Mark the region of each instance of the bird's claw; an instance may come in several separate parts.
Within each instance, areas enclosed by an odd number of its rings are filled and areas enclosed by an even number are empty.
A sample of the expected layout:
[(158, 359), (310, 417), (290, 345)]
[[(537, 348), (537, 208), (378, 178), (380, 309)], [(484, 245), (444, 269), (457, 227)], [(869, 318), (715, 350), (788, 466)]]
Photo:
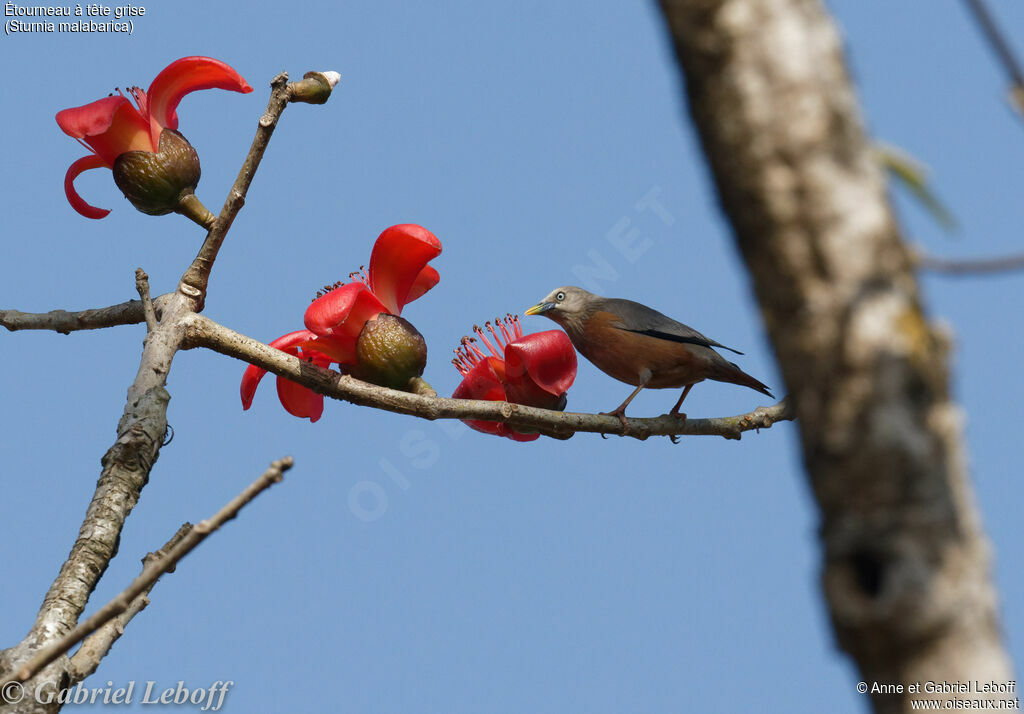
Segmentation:
[[(669, 415), (677, 418), (681, 422), (680, 426), (685, 426), (687, 419), (687, 414), (676, 411), (670, 411)], [(679, 444), (679, 435), (669, 435), (670, 440), (674, 444)]]
[(599, 415), (610, 416), (616, 416), (622, 425), (623, 429), (623, 436), (627, 435), (631, 432), (632, 428), (628, 420), (624, 414), (624, 410), (617, 410), (610, 412), (603, 412)]

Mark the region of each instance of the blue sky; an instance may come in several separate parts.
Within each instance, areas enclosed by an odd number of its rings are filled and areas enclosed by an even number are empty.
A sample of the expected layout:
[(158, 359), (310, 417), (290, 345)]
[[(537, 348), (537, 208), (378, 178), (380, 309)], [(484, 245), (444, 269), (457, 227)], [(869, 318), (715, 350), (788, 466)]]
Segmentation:
[[(313, 426), (283, 412), (268, 381), (247, 413), (239, 407), (238, 384), (244, 365), (214, 353), (179, 353), (169, 381), (174, 441), (164, 449), (91, 606), (106, 602), (138, 573), (140, 557), (159, 546), (185, 521), (206, 518), (281, 455), (296, 457), (290, 474), (167, 576), (88, 685), (154, 680), (161, 686), (235, 681), (223, 711), (282, 712), (311, 690), (330, 698), (321, 708), (358, 712), (866, 711), (854, 668), (836, 650), (818, 588), (817, 519), (799, 460), (796, 429), (787, 423), (736, 442), (715, 438), (632, 440), (588, 436), (521, 444), (443, 425), (332, 402)], [(214, 271), (205, 315), (263, 341), (301, 327), (302, 312), (317, 289), (366, 264), (376, 234), (392, 223), (420, 222), (442, 239), (441, 284), (403, 313), (426, 337), (431, 354), (425, 377), (443, 394), (458, 384), (449, 353), (477, 322), (530, 306), (556, 285), (586, 282), (599, 293), (642, 301), (739, 350), (744, 370), (784, 392), (746, 277), (718, 209), (686, 113), (674, 59), (654, 3), (309, 3), (288, 11), (279, 3), (229, 1), (148, 6), (131, 35), (17, 34), (0, 39), (5, 159), (0, 178), (5, 209), (0, 307), (36, 311), (98, 307), (133, 298), (136, 266), (150, 273), (154, 294), (172, 290), (203, 238), (183, 217), (147, 217), (127, 205), (104, 170), (87, 173), (77, 183), (87, 201), (114, 211), (98, 222), (74, 214), (60, 190), (65, 169), (84, 152), (57, 128), (53, 114), (133, 83), (144, 87), (170, 60), (195, 53), (230, 62), (257, 90), (246, 96), (211, 90), (188, 96), (179, 107), (180, 127), (203, 158), (199, 197), (216, 211), (241, 163), (277, 71), (338, 70), (344, 78), (328, 105), (288, 108)], [(961, 230), (948, 236), (913, 202), (894, 196), (907, 236), (935, 254), (972, 256), (1017, 251), (1024, 217), (1024, 125), (1005, 106), (1005, 79), (960, 3), (830, 2), (842, 26), (869, 130), (931, 166), (933, 185), (959, 220)], [(0, 644), (21, 639), (77, 532), (137, 366), (144, 330), (137, 326), (64, 336), (42, 333), (0, 333), (0, 433), (7, 467), (0, 510), (9, 576), (1, 596)], [(994, 553), (1006, 638), (1016, 661), (1024, 659), (1024, 587), (1018, 458), (1021, 332), (1017, 326), (1023, 275), (976, 279), (922, 278), (929, 314), (956, 332), (954, 391), (963, 406), (974, 484)], [(690, 416), (736, 415), (765, 402), (751, 390), (715, 383), (698, 385), (686, 400)], [(616, 406), (630, 390), (582, 360), (568, 408), (599, 412)], [(634, 401), (630, 414), (660, 415), (674, 403), (676, 392), (647, 390)], [(1024, 28), (1024, 6), (993, 1), (1004, 28)], [(524, 319), (528, 331), (553, 327), (540, 317)], [(636, 252), (617, 248), (627, 234)], [(643, 208), (655, 196), (665, 211)]]

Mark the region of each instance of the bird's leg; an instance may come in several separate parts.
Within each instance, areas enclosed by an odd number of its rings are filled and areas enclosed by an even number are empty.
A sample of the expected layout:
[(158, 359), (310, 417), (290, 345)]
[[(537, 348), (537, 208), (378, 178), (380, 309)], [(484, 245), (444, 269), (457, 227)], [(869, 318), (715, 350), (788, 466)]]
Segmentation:
[(680, 413), (679, 410), (688, 393), (692, 389), (693, 383), (685, 387), (679, 399), (670, 411), (669, 415), (675, 416), (682, 420), (684, 424), (688, 416), (684, 413)]
[(648, 380), (645, 379), (641, 384), (637, 386), (631, 394), (626, 398), (624, 402), (611, 412), (603, 412), (602, 415), (617, 416), (627, 432), (629, 431), (630, 425), (624, 413), (627, 406), (633, 399), (646, 385)]
[[(679, 413), (679, 409), (685, 398), (693, 385), (691, 384), (685, 387), (679, 399), (668, 415), (675, 416), (681, 420), (682, 424), (686, 424), (687, 416), (685, 413)], [(670, 435), (669, 438), (673, 444), (677, 444), (679, 440), (678, 435)]]

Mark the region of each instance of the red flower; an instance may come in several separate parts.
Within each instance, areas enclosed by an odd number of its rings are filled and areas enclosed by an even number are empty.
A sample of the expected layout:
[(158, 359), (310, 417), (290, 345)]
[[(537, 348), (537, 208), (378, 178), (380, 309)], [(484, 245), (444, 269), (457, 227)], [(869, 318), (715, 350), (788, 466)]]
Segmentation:
[(316, 337), (314, 347), (340, 364), (354, 365), (357, 361), (356, 342), (365, 324), (381, 313), (400, 315), (405, 305), (423, 295), (439, 282), (439, 273), (427, 263), (441, 253), (441, 243), (429, 230), (414, 224), (399, 224), (391, 227), (382, 232), (375, 243), (366, 276), (352, 274), (357, 280), (333, 288), (315, 300), (307, 309), (304, 316), (305, 325)]
[(248, 93), (254, 90), (231, 66), (211, 58), (194, 56), (176, 60), (157, 75), (147, 91), (134, 87), (127, 89), (137, 105), (137, 109), (121, 92), (82, 106), (57, 112), (56, 119), (61, 129), (87, 147), (93, 154), (77, 160), (68, 169), (65, 179), (65, 192), (72, 207), (83, 216), (96, 219), (105, 217), (110, 210), (96, 208), (84, 201), (74, 189), (73, 180), (85, 170), (104, 167), (112, 168), (117, 157), (129, 151), (158, 152), (161, 132), (166, 128), (176, 130), (178, 125), (176, 110), (180, 100), (187, 94), (200, 89), (218, 88)]
[[(277, 389), (280, 402), (289, 413), (300, 418), (309, 418), (311, 422), (315, 422), (321, 417), (323, 409), (323, 396), (314, 392), (303, 386), (279, 376), (277, 380)], [(311, 338), (312, 334), (303, 329), (283, 336), (271, 342), (270, 346), (325, 368), (331, 364), (331, 358), (312, 349), (305, 348), (301, 345)], [(264, 369), (251, 365), (245, 370), (241, 383), (241, 398), (245, 411), (250, 407), (258, 384), (266, 373)]]
[[(474, 338), (464, 337), (453, 362), (463, 378), (452, 398), (503, 401), (556, 410), (564, 409), (567, 391), (575, 379), (577, 368), (576, 352), (566, 334), (560, 330), (552, 330), (524, 336), (517, 316), (508, 315), (504, 320), (484, 324), (497, 346), (491, 342), (480, 327), (473, 328), (491, 354), (487, 355), (476, 346)], [(538, 438), (539, 434), (522, 434), (500, 422), (464, 420), (471, 428), (483, 432), (507, 437), (516, 441), (531, 441)]]
[[(347, 372), (358, 369), (357, 343), (365, 325), (382, 314), (398, 315), (406, 304), (421, 296), (439, 282), (439, 273), (427, 263), (442, 252), (440, 241), (429, 231), (419, 225), (403, 224), (390, 227), (380, 234), (373, 249), (367, 274), (352, 282), (332, 288), (315, 300), (305, 312), (305, 322), (308, 329), (290, 333), (269, 344), (325, 368), (336, 361)], [(322, 413), (323, 397), (303, 387), (279, 376), (278, 391), (282, 404), (289, 413), (316, 421)], [(241, 383), (241, 396), (244, 410), (249, 408), (258, 384), (266, 371), (251, 365), (246, 370)], [(388, 355), (399, 361), (404, 355)]]

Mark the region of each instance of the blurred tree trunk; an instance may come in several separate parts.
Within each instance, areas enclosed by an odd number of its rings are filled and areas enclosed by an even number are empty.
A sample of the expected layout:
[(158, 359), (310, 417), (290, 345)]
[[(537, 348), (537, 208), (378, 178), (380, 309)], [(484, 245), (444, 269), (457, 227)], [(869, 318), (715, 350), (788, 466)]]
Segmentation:
[[(874, 159), (846, 69), (838, 32), (819, 0), (661, 0), (685, 80), (689, 108), (710, 166), (719, 198), (745, 262), (798, 419), (804, 461), (821, 514), (822, 584), (839, 646), (853, 657), (867, 685), (1012, 680), (999, 629), (995, 589), (990, 578), (990, 554), (973, 500), (965, 462), (960, 412), (949, 398), (948, 338), (927, 321), (910, 259), (888, 203), (883, 173)], [(872, 697), (877, 712), (909, 711), (909, 694), (883, 694)]]

